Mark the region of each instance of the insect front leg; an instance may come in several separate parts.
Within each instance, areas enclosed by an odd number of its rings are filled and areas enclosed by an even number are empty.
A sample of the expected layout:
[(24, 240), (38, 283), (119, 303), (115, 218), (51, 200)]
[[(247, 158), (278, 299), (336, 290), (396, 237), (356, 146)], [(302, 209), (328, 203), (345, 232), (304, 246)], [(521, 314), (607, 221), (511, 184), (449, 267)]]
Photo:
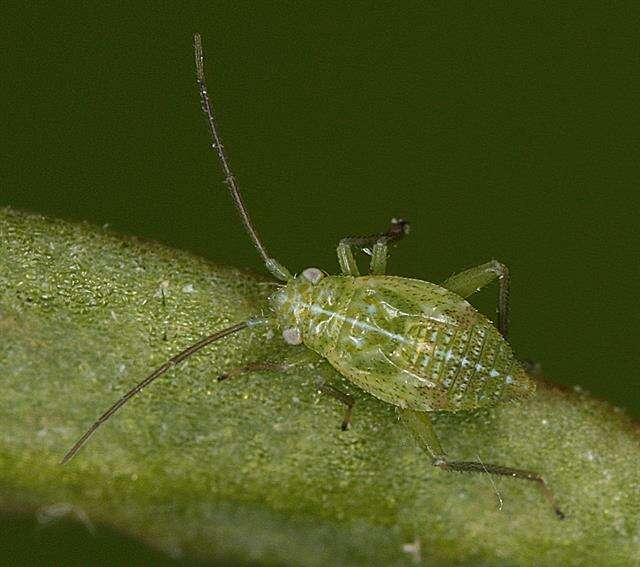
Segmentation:
[(347, 237), (342, 239), (339, 244), (337, 250), (338, 259), (341, 270), (344, 275), (358, 276), (360, 275), (353, 252), (354, 248), (363, 250), (369, 253), (371, 257), (369, 273), (373, 275), (383, 275), (386, 271), (387, 257), (389, 244), (400, 239), (409, 232), (409, 223), (401, 219), (393, 218), (389, 228), (386, 232), (362, 237)]
[(453, 275), (444, 282), (442, 286), (465, 298), (469, 297), (494, 280), (498, 278), (499, 284), (498, 311), (499, 315), (498, 328), (503, 337), (507, 338), (508, 332), (510, 281), (509, 270), (505, 265), (495, 260), (486, 263)]
[(356, 401), (354, 397), (329, 384), (328, 381), (334, 377), (336, 372), (325, 359), (309, 349), (303, 347), (296, 348), (296, 352), (290, 355), (288, 360), (283, 362), (256, 362), (224, 372), (217, 377), (219, 383), (242, 375), (260, 371), (285, 374), (298, 370), (306, 366), (318, 375), (317, 390), (337, 400), (346, 406), (344, 417), (340, 427), (344, 432), (350, 425), (354, 406)]
[(542, 476), (533, 471), (498, 465), (472, 461), (449, 461), (445, 454), (439, 441), (428, 413), (399, 409), (402, 420), (411, 430), (422, 449), (430, 455), (433, 465), (445, 471), (471, 472), (518, 478), (535, 482), (540, 486), (541, 491), (560, 519), (564, 519), (564, 515), (555, 502), (555, 497)]
[(217, 378), (218, 381), (223, 381), (237, 377), (241, 375), (259, 371), (285, 373), (292, 371), (306, 365), (314, 366), (324, 359), (309, 349), (302, 347), (296, 347), (289, 355), (286, 361), (278, 362), (268, 361), (251, 363), (244, 366), (235, 368), (220, 374)]
[(360, 275), (357, 265), (351, 246), (348, 242), (344, 242), (349, 239), (342, 239), (338, 245), (337, 250), (338, 261), (342, 274), (356, 277)]

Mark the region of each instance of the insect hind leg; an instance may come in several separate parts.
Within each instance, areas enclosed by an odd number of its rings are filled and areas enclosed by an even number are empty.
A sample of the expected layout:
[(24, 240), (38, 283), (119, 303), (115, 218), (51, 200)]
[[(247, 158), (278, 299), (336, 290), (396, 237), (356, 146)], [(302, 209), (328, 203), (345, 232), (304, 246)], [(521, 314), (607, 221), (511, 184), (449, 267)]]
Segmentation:
[(542, 476), (534, 471), (472, 461), (449, 461), (446, 456), (437, 436), (431, 419), (428, 413), (405, 409), (397, 409), (403, 422), (408, 426), (422, 449), (431, 457), (433, 465), (445, 471), (471, 472), (518, 478), (538, 483), (544, 496), (552, 507), (558, 518), (563, 520), (565, 516), (555, 503), (555, 497)]
[(510, 277), (508, 268), (496, 259), (486, 263), (453, 275), (444, 282), (442, 286), (465, 298), (467, 298), (496, 279), (498, 279), (499, 285), (498, 310), (498, 329), (505, 339), (508, 338), (509, 305), (510, 287)]
[(388, 252), (388, 248), (390, 244), (400, 239), (409, 232), (410, 225), (407, 221), (395, 218), (391, 220), (390, 228), (386, 232), (362, 237), (346, 237), (340, 240), (337, 250), (338, 259), (341, 270), (344, 275), (356, 276), (360, 275), (353, 252), (353, 248), (364, 250), (370, 253), (371, 257), (369, 273), (375, 275), (381, 275), (386, 272), (386, 268)]
[(565, 515), (560, 509), (555, 502), (555, 497), (542, 476), (534, 471), (478, 462), (472, 461), (449, 461), (442, 458), (433, 462), (434, 466), (446, 471), (469, 472), (473, 472), (518, 478), (538, 483), (543, 494), (554, 510), (559, 519), (564, 519)]

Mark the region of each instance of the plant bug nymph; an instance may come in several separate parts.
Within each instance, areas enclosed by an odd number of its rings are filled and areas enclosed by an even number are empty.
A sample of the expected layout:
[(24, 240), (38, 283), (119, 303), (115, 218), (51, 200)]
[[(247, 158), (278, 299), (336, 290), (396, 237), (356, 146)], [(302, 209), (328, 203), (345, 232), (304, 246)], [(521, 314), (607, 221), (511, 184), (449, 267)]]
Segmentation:
[[(351, 237), (340, 240), (337, 252), (341, 275), (328, 275), (317, 268), (307, 268), (295, 277), (269, 254), (253, 224), (228, 161), (214, 116), (205, 81), (204, 60), (200, 35), (194, 37), (197, 78), (203, 111), (207, 119), (214, 148), (221, 164), (230, 193), (246, 230), (269, 272), (283, 284), (269, 297), (271, 317), (250, 319), (210, 335), (170, 359), (127, 393), (99, 418), (65, 455), (61, 463), (69, 461), (85, 443), (95, 430), (137, 393), (171, 368), (208, 345), (227, 336), (259, 325), (270, 324), (276, 327), (287, 344), (297, 345), (320, 363), (327, 364), (365, 391), (397, 408), (402, 418), (417, 436), (436, 466), (445, 471), (473, 472), (509, 476), (536, 482), (559, 518), (564, 518), (542, 476), (532, 471), (481, 462), (451, 461), (446, 457), (431, 422), (430, 413), (436, 411), (450, 412), (469, 411), (532, 395), (536, 388), (506, 341), (510, 282), (507, 268), (495, 260), (454, 275), (440, 285), (385, 274), (389, 245), (402, 238), (410, 228), (406, 221), (394, 218), (387, 232), (365, 237)], [(497, 278), (499, 285), (499, 314), (498, 329), (464, 299)], [(354, 402), (352, 396), (325, 385), (324, 391), (347, 406), (341, 429), (348, 429)], [(219, 376), (221, 381), (243, 372), (260, 369), (285, 370), (293, 366), (259, 363), (236, 369)], [(354, 256), (358, 248), (371, 254), (369, 275), (360, 275)]]

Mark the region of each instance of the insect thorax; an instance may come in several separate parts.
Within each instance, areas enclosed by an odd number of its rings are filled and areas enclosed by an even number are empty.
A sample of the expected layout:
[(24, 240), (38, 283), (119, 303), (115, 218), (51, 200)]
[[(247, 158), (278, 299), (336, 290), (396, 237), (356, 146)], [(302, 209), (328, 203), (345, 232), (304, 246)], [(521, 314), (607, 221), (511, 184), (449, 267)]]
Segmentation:
[[(335, 340), (339, 328), (338, 321), (334, 315), (343, 311), (347, 306), (351, 298), (354, 278), (346, 276), (327, 276), (313, 268), (306, 270), (271, 295), (269, 302), (279, 326), (284, 333), (295, 329), (299, 331), (300, 341), (309, 347), (323, 355)], [(285, 340), (294, 344), (285, 334)]]

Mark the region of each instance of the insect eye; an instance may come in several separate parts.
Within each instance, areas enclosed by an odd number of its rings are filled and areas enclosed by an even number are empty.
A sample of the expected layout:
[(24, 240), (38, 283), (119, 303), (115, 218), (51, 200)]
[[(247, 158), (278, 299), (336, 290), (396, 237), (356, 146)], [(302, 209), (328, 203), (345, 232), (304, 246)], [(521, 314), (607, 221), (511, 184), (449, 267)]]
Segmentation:
[(290, 327), (283, 330), (282, 335), (284, 340), (287, 344), (294, 345), (298, 345), (302, 343), (302, 336), (300, 330), (296, 327)]
[(319, 269), (314, 267), (311, 267), (304, 270), (301, 275), (310, 282), (315, 285), (323, 278), (325, 274)]

